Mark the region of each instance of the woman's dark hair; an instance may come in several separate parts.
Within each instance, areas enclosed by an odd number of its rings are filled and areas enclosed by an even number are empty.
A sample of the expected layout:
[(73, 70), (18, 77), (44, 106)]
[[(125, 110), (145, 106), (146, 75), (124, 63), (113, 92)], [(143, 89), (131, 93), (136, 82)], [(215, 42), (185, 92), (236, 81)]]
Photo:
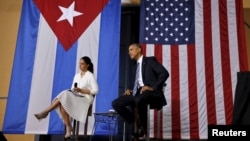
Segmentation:
[(94, 72), (93, 65), (90, 58), (86, 56), (85, 56), (80, 59), (84, 60), (85, 63), (89, 65), (88, 70), (93, 73)]

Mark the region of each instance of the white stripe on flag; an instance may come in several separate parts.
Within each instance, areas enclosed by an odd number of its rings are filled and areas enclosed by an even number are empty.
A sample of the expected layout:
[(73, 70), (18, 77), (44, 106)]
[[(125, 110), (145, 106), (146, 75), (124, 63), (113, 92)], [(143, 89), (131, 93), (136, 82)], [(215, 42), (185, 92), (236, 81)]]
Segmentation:
[(46, 134), (48, 131), (49, 117), (39, 122), (34, 116), (34, 114), (39, 112), (43, 110), (49, 105), (51, 104), (51, 96), (53, 84), (54, 72), (55, 61), (56, 51), (57, 40), (54, 34), (43, 17), (41, 16), (40, 15), (39, 31), (37, 39), (36, 52), (35, 57), (33, 74), (31, 88), (29, 103), (27, 118), (25, 133), (33, 134), (34, 133)]
[(214, 72), (214, 86), (216, 90), (215, 93), (216, 113), (217, 117), (221, 117), (219, 118), (217, 118), (217, 122), (221, 124), (224, 124), (225, 122), (225, 118), (223, 113), (221, 116), (220, 112), (225, 110), (224, 107), (224, 103), (221, 103), (221, 100), (223, 100), (223, 91), (222, 80), (221, 75), (222, 77), (221, 58), (221, 49), (220, 39), (219, 14), (219, 10), (218, 1), (211, 1), (211, 8), (213, 8), (213, 10), (211, 12), (211, 22), (214, 23), (210, 26), (212, 26), (212, 35), (213, 57), (212, 55), (214, 62), (213, 60)]
[[(86, 30), (82, 36), (81, 35), (78, 41), (78, 45), (77, 58), (81, 58), (83, 56), (89, 56), (91, 59), (94, 66), (94, 73), (97, 80), (98, 60), (98, 56), (99, 38), (100, 24), (101, 14), (99, 14), (96, 18)], [(91, 134), (92, 129), (94, 124), (94, 117), (93, 115), (89, 117), (88, 121), (88, 125), (87, 134)], [(81, 123), (79, 128), (79, 134), (83, 134), (84, 132), (84, 125), (85, 124)], [(93, 104), (92, 109), (92, 113), (96, 112), (95, 111), (95, 106), (96, 108), (95, 101), (96, 101), (95, 98)], [(79, 66), (77, 61), (76, 68), (77, 73), (79, 70)]]
[[(239, 49), (238, 40), (237, 33), (238, 35), (237, 26), (238, 26), (236, 22), (237, 21), (236, 16), (236, 12), (235, 0), (228, 2), (227, 6), (231, 8), (226, 9), (228, 10), (228, 34), (230, 41), (229, 39), (230, 52), (229, 52), (231, 57), (233, 57), (234, 58), (230, 58), (230, 64), (233, 64), (231, 65), (230, 65), (232, 72), (231, 70), (232, 86), (232, 91), (235, 92), (236, 85), (237, 81), (237, 75), (236, 73), (240, 70), (239, 66)], [(235, 93), (234, 95), (233, 93), (233, 101), (234, 99)]]
[[(172, 100), (171, 93), (172, 93), (170, 87), (171, 89), (172, 82), (171, 84), (171, 80), (170, 82), (172, 76), (170, 75), (167, 81), (166, 81), (165, 94), (164, 92), (167, 101), (167, 105), (163, 107), (163, 130), (164, 138), (171, 138), (172, 134), (172, 117), (171, 115), (172, 111), (171, 107), (172, 103), (171, 98)], [(169, 52), (170, 52), (170, 46), (168, 45), (163, 45), (163, 59), (162, 63), (164, 67), (168, 69), (169, 74), (171, 74), (171, 60)]]
[(195, 42), (196, 40), (195, 47), (196, 59), (196, 63), (197, 89), (197, 97), (198, 105), (199, 129), (199, 134), (201, 138), (205, 138), (207, 137), (206, 133), (207, 131), (207, 127), (203, 125), (207, 125), (207, 113), (206, 115), (207, 107), (203, 105), (206, 104), (206, 98), (203, 94), (205, 93), (204, 85), (205, 87), (205, 82), (204, 75), (205, 77), (204, 64), (204, 56), (198, 54), (204, 54), (204, 38), (203, 19), (203, 5), (202, 1), (195, 1), (195, 13), (199, 13), (200, 14), (195, 14)]
[(178, 85), (182, 86), (180, 88), (180, 113), (181, 129), (183, 131), (181, 135), (182, 138), (189, 138), (190, 134), (189, 135), (190, 129), (190, 122), (186, 119), (190, 119), (189, 114), (189, 95), (187, 90), (189, 89), (188, 86), (188, 71), (187, 60), (188, 62), (187, 53), (187, 46), (185, 45), (181, 45), (177, 48), (179, 48), (179, 76), (180, 76), (179, 80), (180, 84)]
[(150, 44), (146, 46), (146, 56), (154, 56), (155, 48), (156, 47), (152, 44)]

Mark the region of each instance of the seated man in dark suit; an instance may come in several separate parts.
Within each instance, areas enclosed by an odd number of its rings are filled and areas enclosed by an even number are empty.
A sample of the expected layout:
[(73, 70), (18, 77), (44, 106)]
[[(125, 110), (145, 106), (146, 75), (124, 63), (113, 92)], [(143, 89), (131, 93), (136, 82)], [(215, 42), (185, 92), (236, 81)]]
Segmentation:
[[(141, 131), (139, 136), (146, 136), (145, 132), (147, 128), (147, 105), (150, 104), (152, 108), (156, 109), (160, 109), (167, 104), (162, 89), (169, 75), (168, 71), (157, 61), (155, 57), (149, 57), (143, 56), (141, 46), (138, 44), (131, 44), (128, 50), (131, 60), (135, 60), (135, 64), (131, 68), (132, 81), (130, 81), (130, 87), (126, 90), (124, 94), (113, 101), (112, 104), (113, 107), (120, 116), (124, 118), (128, 123), (132, 123), (137, 122), (140, 130), (135, 129), (135, 132)], [(128, 107), (132, 107), (132, 109), (136, 109), (131, 111)], [(136, 119), (137, 117), (138, 114), (138, 123)]]

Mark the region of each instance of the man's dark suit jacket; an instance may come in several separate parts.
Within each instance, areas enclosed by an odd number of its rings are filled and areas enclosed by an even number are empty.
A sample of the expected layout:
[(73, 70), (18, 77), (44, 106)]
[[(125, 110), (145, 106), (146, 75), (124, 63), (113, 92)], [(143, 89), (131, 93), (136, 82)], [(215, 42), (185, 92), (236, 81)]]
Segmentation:
[[(169, 74), (167, 70), (157, 61), (155, 57), (147, 57), (143, 56), (142, 65), (142, 77), (144, 85), (152, 87), (153, 89), (154, 98), (150, 104), (150, 108), (153, 109), (160, 109), (167, 104), (164, 94), (162, 90), (164, 85), (165, 85), (165, 82), (169, 76)], [(130, 80), (133, 80), (131, 81), (130, 82), (130, 88), (132, 91), (133, 87), (135, 78), (136, 68), (136, 60), (133, 65), (132, 71), (132, 75)]]

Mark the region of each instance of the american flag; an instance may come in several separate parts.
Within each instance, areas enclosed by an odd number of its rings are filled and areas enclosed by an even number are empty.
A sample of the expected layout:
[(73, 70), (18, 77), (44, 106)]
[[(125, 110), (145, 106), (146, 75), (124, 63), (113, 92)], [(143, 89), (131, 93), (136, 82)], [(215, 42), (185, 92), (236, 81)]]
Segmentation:
[[(168, 69), (170, 76), (166, 82), (165, 96), (168, 104), (162, 110), (159, 119), (154, 109), (149, 112), (154, 117), (150, 123), (150, 137), (155, 137), (160, 136), (160, 138), (169, 139), (207, 139), (207, 131), (208, 125), (227, 125), (232, 123), (232, 118), (235, 89), (237, 81), (237, 72), (244, 71), (248, 69), (246, 45), (244, 30), (243, 13), (243, 7), (242, 0), (141, 0), (140, 38), (140, 43), (143, 47), (143, 51), (146, 56), (154, 56)], [(161, 127), (155, 127), (159, 121)], [(157, 134), (157, 128), (160, 128), (160, 134)]]

